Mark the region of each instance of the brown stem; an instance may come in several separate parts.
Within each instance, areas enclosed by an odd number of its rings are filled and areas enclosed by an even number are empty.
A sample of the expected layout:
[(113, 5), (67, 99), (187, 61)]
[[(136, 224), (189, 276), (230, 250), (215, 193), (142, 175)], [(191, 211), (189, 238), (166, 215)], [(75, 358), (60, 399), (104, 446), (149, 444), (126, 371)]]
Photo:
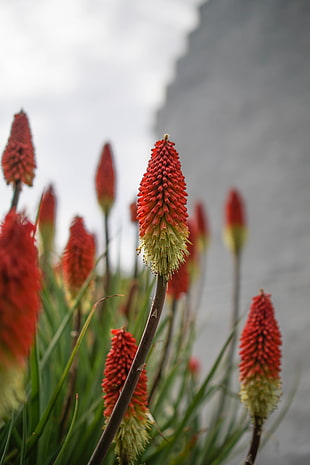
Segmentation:
[(150, 404), (152, 400), (155, 391), (160, 380), (168, 358), (171, 341), (173, 328), (173, 324), (175, 319), (176, 305), (176, 299), (173, 299), (172, 304), (171, 312), (169, 320), (168, 332), (167, 333), (166, 340), (158, 370), (155, 376), (152, 387), (150, 391), (148, 402)]
[(152, 343), (159, 321), (162, 311), (166, 294), (167, 282), (163, 276), (158, 274), (155, 294), (144, 331), (131, 367), (126, 379), (123, 389), (114, 408), (109, 420), (87, 465), (101, 465), (106, 455), (123, 418), (135, 389)]
[(258, 420), (260, 419), (255, 418), (252, 438), (248, 454), (244, 463), (244, 465), (254, 465), (255, 460), (258, 450), (260, 442), (262, 430), (262, 426), (260, 421)]
[(16, 180), (14, 184), (14, 187), (12, 200), (10, 210), (14, 209), (13, 208), (17, 209), (17, 207), (21, 190), (22, 190), (22, 185), (20, 180)]

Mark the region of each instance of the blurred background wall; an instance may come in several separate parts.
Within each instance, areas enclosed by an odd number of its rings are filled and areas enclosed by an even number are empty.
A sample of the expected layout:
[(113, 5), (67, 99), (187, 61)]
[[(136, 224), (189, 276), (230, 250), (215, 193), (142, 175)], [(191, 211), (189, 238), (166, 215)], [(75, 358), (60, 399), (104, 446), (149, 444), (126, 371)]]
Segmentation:
[(198, 198), (203, 201), (208, 212), (212, 237), (207, 259), (207, 279), (203, 292), (200, 319), (204, 329), (197, 348), (210, 363), (226, 338), (229, 327), (232, 265), (231, 258), (222, 243), (223, 207), (229, 189), (234, 186), (240, 190), (246, 202), (249, 231), (249, 240), (243, 255), (242, 270), (241, 311), (244, 315), (242, 326), (252, 298), (262, 288), (272, 296), (277, 318), (283, 334), (283, 405), (298, 377), (300, 377), (297, 393), (288, 414), (256, 462), (289, 465), (310, 463), (310, 209), (310, 60), (310, 2), (306, 0), (211, 0), (200, 5), (200, 24), (189, 36), (187, 53), (176, 63), (176, 77), (166, 90), (166, 99), (156, 118), (156, 131), (158, 138), (167, 132), (179, 151), (188, 187), (190, 209)]

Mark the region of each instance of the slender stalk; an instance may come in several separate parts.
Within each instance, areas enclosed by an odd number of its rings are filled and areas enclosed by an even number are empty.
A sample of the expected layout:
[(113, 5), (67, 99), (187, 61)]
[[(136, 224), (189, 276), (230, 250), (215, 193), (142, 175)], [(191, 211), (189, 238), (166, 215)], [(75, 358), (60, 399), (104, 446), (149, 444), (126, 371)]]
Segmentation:
[(170, 313), (168, 330), (166, 338), (165, 344), (162, 355), (158, 370), (155, 376), (152, 387), (149, 394), (148, 403), (150, 404), (152, 400), (154, 394), (159, 382), (160, 382), (162, 375), (164, 369), (168, 358), (172, 335), (173, 330), (173, 326), (175, 318), (176, 308), (177, 303), (176, 299), (173, 299), (172, 304), (171, 313)]
[(227, 366), (228, 370), (231, 370), (235, 353), (236, 346), (237, 342), (237, 336), (236, 325), (238, 321), (239, 317), (240, 292), (240, 279), (241, 259), (241, 255), (240, 251), (233, 255), (234, 260), (233, 263), (233, 282), (232, 305), (231, 329), (234, 333), (229, 350), (227, 362)]
[(10, 210), (14, 209), (13, 208), (17, 209), (17, 207), (21, 190), (22, 189), (22, 185), (20, 180), (16, 180), (14, 185), (13, 194)]
[[(76, 356), (69, 370), (69, 382), (67, 394), (60, 423), (60, 432), (61, 436), (63, 436), (68, 422), (70, 410), (72, 406), (74, 399), (74, 394), (77, 376), (78, 364), (78, 360)], [(78, 339), (81, 329), (82, 311), (80, 303), (76, 310), (74, 317), (73, 334), (72, 347), (72, 351), (74, 348), (77, 343)]]
[(260, 442), (262, 430), (262, 427), (261, 422), (259, 422), (257, 418), (255, 418), (252, 438), (248, 454), (244, 463), (244, 465), (254, 465)]
[(110, 273), (111, 275), (110, 266), (110, 262), (109, 241), (109, 213), (104, 212), (104, 228), (105, 238), (106, 258), (106, 265), (105, 276), (104, 289), (106, 295), (109, 292), (110, 286)]
[(130, 370), (127, 377), (122, 391), (114, 408), (108, 423), (105, 428), (87, 465), (101, 465), (107, 453), (124, 415), (134, 392), (153, 340), (161, 315), (165, 299), (167, 283), (163, 276), (158, 275), (157, 279), (155, 296), (153, 300), (146, 325)]

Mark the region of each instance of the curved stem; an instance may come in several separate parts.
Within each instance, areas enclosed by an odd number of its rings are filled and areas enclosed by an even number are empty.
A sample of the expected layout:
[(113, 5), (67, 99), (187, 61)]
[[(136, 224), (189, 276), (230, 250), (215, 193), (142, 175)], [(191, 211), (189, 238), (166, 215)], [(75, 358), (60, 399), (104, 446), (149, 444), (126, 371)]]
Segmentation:
[(123, 418), (135, 389), (152, 343), (159, 321), (162, 311), (165, 299), (167, 283), (163, 276), (158, 275), (155, 296), (153, 300), (146, 325), (130, 370), (128, 374), (122, 391), (115, 405), (109, 421), (106, 426), (87, 465), (100, 465), (105, 457)]

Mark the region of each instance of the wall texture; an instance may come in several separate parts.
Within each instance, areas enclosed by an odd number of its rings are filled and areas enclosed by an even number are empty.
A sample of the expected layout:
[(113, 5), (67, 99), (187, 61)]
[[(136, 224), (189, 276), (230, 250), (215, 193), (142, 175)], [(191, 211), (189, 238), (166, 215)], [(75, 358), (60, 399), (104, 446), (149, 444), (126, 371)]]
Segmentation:
[(212, 238), (207, 260), (207, 277), (203, 292), (200, 317), (203, 328), (197, 347), (203, 359), (213, 361), (214, 356), (226, 338), (229, 325), (232, 262), (222, 242), (223, 205), (229, 188), (236, 185), (246, 200), (249, 229), (249, 240), (243, 256), (241, 310), (246, 313), (252, 297), (262, 288), (271, 293), (277, 316), (283, 335), (283, 362), (284, 403), (297, 378), (300, 377), (297, 393), (289, 412), (260, 455), (257, 462), (290, 465), (310, 464), (310, 204), (310, 2), (306, 0), (211, 0), (200, 7), (200, 25), (189, 36), (187, 53), (176, 63), (176, 78), (167, 88), (165, 105), (158, 112), (156, 120), (156, 132), (159, 137), (167, 132), (179, 151), (188, 187), (190, 209), (198, 198), (205, 203), (210, 221)]

